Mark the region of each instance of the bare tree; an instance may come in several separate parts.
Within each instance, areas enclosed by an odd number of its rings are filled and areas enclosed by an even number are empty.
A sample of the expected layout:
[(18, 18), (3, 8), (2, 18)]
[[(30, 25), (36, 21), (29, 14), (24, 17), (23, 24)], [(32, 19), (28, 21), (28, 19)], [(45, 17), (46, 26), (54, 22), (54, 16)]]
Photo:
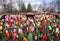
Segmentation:
[(43, 12), (47, 11), (46, 10), (46, 0), (42, 0), (43, 8)]
[(60, 0), (57, 0), (58, 12), (59, 14), (60, 12)]
[(3, 0), (3, 2), (4, 12), (6, 12), (6, 4), (7, 0)]
[(23, 4), (23, 0), (18, 0), (18, 1), (19, 13)]

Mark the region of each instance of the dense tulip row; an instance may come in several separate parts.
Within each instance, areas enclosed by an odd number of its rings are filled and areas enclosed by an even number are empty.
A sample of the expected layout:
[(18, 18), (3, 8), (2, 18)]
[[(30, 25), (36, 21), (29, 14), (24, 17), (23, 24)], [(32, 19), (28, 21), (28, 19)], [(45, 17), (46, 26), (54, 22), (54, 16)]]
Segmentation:
[(1, 19), (0, 22), (0, 41), (59, 41), (60, 39), (60, 20), (58, 19), (56, 19), (56, 17), (52, 15), (38, 15), (34, 16), (34, 20), (33, 18), (30, 18), (26, 19), (28, 18), (24, 15), (7, 15), (6, 14), (5, 19)]

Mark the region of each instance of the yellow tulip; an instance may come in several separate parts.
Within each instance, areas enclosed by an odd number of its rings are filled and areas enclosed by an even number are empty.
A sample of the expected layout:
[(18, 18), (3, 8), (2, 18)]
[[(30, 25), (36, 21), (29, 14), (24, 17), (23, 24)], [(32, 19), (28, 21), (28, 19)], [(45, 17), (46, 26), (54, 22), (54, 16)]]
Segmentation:
[(2, 30), (2, 26), (0, 26), (0, 30)]

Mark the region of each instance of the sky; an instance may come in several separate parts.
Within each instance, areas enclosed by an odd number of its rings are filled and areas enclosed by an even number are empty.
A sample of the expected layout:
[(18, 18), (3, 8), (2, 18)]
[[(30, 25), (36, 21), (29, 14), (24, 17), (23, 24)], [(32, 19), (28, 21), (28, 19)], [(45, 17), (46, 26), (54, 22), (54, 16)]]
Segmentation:
[[(33, 3), (33, 2), (36, 3), (34, 2), (40, 3), (38, 2), (42, 3), (43, 0), (23, 0), (25, 3), (26, 4), (30, 3), (28, 2)], [(47, 4), (48, 3), (52, 1), (53, 0), (45, 0)]]
[[(27, 8), (28, 3), (31, 3), (31, 5), (35, 5), (35, 4), (39, 5), (43, 3), (41, 2), (45, 0), (22, 0), (25, 4)], [(47, 3), (51, 2), (53, 0), (46, 0), (45, 1)]]

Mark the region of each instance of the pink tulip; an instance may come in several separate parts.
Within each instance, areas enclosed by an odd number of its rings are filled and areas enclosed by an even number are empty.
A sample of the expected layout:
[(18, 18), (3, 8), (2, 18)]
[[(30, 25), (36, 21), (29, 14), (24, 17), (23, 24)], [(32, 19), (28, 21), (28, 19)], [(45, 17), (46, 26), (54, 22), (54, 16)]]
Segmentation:
[(49, 20), (48, 16), (46, 16), (45, 19), (48, 20)]
[(29, 25), (30, 24), (29, 20), (27, 20), (26, 25)]
[(23, 25), (26, 26), (26, 23)]
[(22, 34), (21, 33), (23, 32), (22, 29), (19, 28), (18, 31), (18, 33)]
[(50, 35), (48, 32), (47, 34), (48, 38)]
[(15, 32), (12, 32), (12, 37), (15, 39), (17, 35)]
[(8, 21), (9, 21), (9, 17), (8, 15), (4, 18)]
[(11, 20), (11, 16), (10, 15), (8, 19), (9, 19), (10, 22)]
[(2, 22), (4, 22), (4, 19), (2, 19)]
[(32, 33), (34, 30), (34, 26), (30, 26), (29, 29)]
[(55, 33), (55, 37), (58, 38), (58, 33)]
[(34, 36), (34, 39), (37, 40), (37, 36)]

